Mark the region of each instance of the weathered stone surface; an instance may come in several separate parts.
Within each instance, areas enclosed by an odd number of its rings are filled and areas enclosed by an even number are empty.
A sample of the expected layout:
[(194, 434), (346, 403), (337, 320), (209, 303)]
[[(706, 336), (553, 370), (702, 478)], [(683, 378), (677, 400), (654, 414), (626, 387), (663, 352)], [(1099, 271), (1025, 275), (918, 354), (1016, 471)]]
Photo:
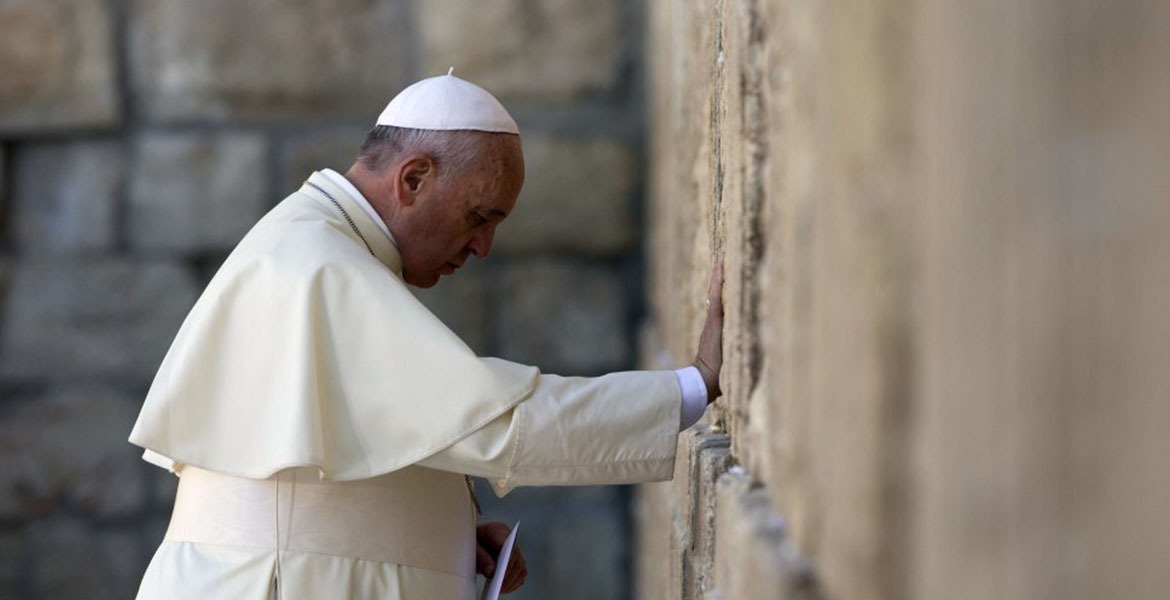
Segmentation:
[(412, 289), (423, 304), (434, 313), (476, 353), (481, 355), (488, 354), (489, 312), (491, 308), (487, 276), (482, 261), (470, 260), (453, 276), (443, 277), (436, 286), (428, 289)]
[(368, 127), (345, 126), (292, 134), (283, 139), (280, 150), (282, 187), (276, 191), (276, 196), (281, 198), (300, 188), (313, 171), (331, 168), (343, 174), (353, 164)]
[(760, 270), (765, 238), (762, 216), (765, 197), (763, 183), (767, 165), (765, 112), (768, 100), (765, 96), (763, 52), (765, 37), (759, 33), (765, 28), (757, 6), (725, 1), (720, 7), (718, 37), (721, 54), (716, 57), (716, 76), (712, 112), (718, 119), (718, 128), (713, 134), (719, 138), (716, 167), (718, 218), (724, 229), (723, 255), (725, 267), (724, 302), (731, 309), (726, 311), (725, 367), (721, 379), (726, 413), (720, 414), (732, 436), (732, 450), (742, 464), (753, 466), (763, 446), (747, 443), (746, 429), (751, 419), (749, 400), (761, 369), (759, 312), (762, 304), (772, 299), (762, 295)]
[(31, 581), (35, 597), (50, 598), (124, 599), (134, 596), (145, 565), (141, 564), (139, 545), (133, 532), (108, 531), (100, 530), (74, 518), (62, 517), (32, 523), (27, 529), (32, 561)]
[(280, 0), (188, 2), (181, 0), (135, 2), (131, 30), (132, 75), (136, 96), (149, 117), (159, 120), (238, 117), (267, 119), (293, 116), (350, 115), (372, 118), (404, 83), (405, 16), (400, 2), (310, 0), (292, 5)]
[[(1170, 6), (1130, 0), (1110, 3), (1108, 10), (1088, 0), (1042, 2), (1026, 5), (1004, 0), (976, 5), (951, 0), (921, 6), (922, 42), (935, 49), (914, 79), (924, 98), (915, 138), (921, 140), (922, 201), (917, 205), (921, 274), (914, 371), (922, 402), (915, 413), (914, 514), (920, 515), (913, 546), (917, 597), (1028, 599), (1046, 596), (1076, 599), (1162, 597), (1170, 587), (1170, 518), (1169, 456), (1170, 386), (1170, 206), (1170, 70)], [(1020, 24), (1005, 31), (997, 26), (1006, 21)]]
[(670, 556), (672, 576), (671, 588), (675, 596), (690, 598), (701, 597), (711, 573), (714, 559), (714, 489), (716, 479), (730, 466), (729, 437), (724, 433), (703, 424), (680, 433), (671, 493), (677, 500), (671, 514), (671, 543), (677, 551)]
[(533, 260), (516, 263), (506, 268), (499, 279), (496, 293), (499, 310), (496, 326), (496, 337), (502, 357), (539, 366), (549, 372), (568, 374), (590, 374), (618, 368), (629, 360), (629, 355), (622, 290), (616, 272), (604, 267), (547, 260)]
[[(835, 2), (832, 9), (850, 17), (825, 20), (825, 6), (806, 2), (709, 1), (653, 5), (653, 196), (651, 200), (653, 308), (664, 345), (680, 359), (693, 350), (702, 321), (703, 293), (716, 254), (726, 265), (723, 398), (707, 412), (709, 420), (731, 436), (733, 454), (766, 483), (758, 495), (789, 516), (796, 544), (825, 571), (831, 597), (901, 598), (902, 552), (894, 550), (906, 541), (906, 522), (893, 499), (906, 492), (903, 411), (909, 399), (905, 376), (911, 282), (906, 258), (914, 237), (906, 230), (909, 202), (907, 157), (912, 150), (902, 107), (911, 106), (904, 83), (909, 62), (896, 40), (906, 37), (904, 16), (914, 8), (899, 2)], [(684, 598), (698, 598), (712, 590), (704, 576), (710, 550), (700, 519), (675, 532), (673, 543), (696, 553), (678, 574)], [(709, 508), (702, 481), (675, 484), (680, 507)], [(779, 588), (721, 589), (726, 597), (779, 597)]]
[(526, 181), (515, 210), (497, 232), (495, 248), (507, 252), (518, 252), (554, 249), (601, 253), (615, 253), (630, 249), (635, 239), (635, 218), (631, 199), (637, 185), (636, 156), (629, 146), (613, 140), (581, 140), (536, 136), (524, 138)]
[(20, 146), (14, 157), (13, 227), (17, 244), (23, 253), (75, 253), (109, 249), (115, 244), (115, 220), (116, 204), (124, 190), (125, 162), (121, 143), (116, 140), (96, 141), (39, 143)]
[(716, 488), (716, 512), (714, 525), (717, 530), (715, 554), (718, 558), (715, 570), (714, 584), (703, 597), (734, 598), (775, 598), (783, 600), (815, 600), (822, 597), (812, 573), (812, 567), (788, 541), (786, 524), (772, 510), (766, 493), (762, 488), (754, 487), (749, 477), (741, 470), (733, 470), (719, 478)]
[(122, 392), (103, 387), (87, 386), (59, 389), (43, 397), (25, 399), (3, 407), (4, 417), (0, 425), (0, 515), (8, 518), (44, 514), (66, 504), (85, 514), (106, 517), (130, 514), (144, 505), (146, 491), (139, 451), (124, 440), (137, 415), (137, 403)]
[(1090, 0), (909, 3), (905, 0), (704, 0), (651, 3), (652, 314), (664, 348), (677, 356), (694, 348), (705, 277), (716, 254), (727, 263), (724, 391), (711, 420), (732, 438), (732, 452), (748, 472), (720, 485), (715, 526), (716, 587), (687, 590), (686, 551), (703, 530), (672, 519), (702, 499), (703, 485), (655, 486), (642, 546), (658, 555), (639, 562), (644, 574), (671, 569), (646, 598), (850, 598), (893, 599), (1153, 598), (1170, 588), (1170, 521), (1163, 516), (1170, 497), (1165, 461), (1170, 445), (1159, 424), (1170, 422), (1168, 341), (1170, 189), (1170, 45), (1170, 7), (1129, 0), (1102, 8)]
[(633, 563), (635, 570), (633, 598), (663, 600), (670, 598), (679, 598), (679, 594), (671, 592), (672, 585), (676, 585), (670, 566), (680, 561), (671, 533), (673, 516), (677, 513), (677, 498), (672, 492), (671, 482), (659, 482), (637, 486), (632, 512), (636, 527)]
[(116, 88), (115, 61), (112, 45), (111, 20), (107, 3), (100, 0), (5, 0), (0, 6), (0, 132), (26, 131), (51, 128), (101, 126), (115, 123), (119, 116)]
[(583, 3), (570, 0), (542, 0), (538, 2), (519, 0), (469, 3), (456, 0), (415, 2), (414, 11), (422, 38), (424, 75), (439, 75), (454, 65), (455, 74), (474, 82), (502, 98), (527, 98), (563, 101), (586, 95), (610, 91), (617, 82), (622, 66), (623, 51), (622, 34), (623, 25), (622, 2), (611, 0)]
[(227, 250), (234, 246), (265, 212), (268, 206), (265, 171), (265, 142), (259, 135), (247, 133), (199, 134), (175, 133), (152, 133), (138, 140), (136, 152), (138, 164), (132, 178), (129, 197), (128, 228), (130, 241), (135, 247), (192, 253)]
[(125, 377), (138, 382), (149, 381), (186, 313), (194, 302), (196, 291), (190, 272), (171, 263), (112, 259), (85, 262), (54, 260), (21, 261), (13, 270), (4, 309), (3, 337), (0, 341), (0, 377), (25, 379), (71, 380), (96, 376)]

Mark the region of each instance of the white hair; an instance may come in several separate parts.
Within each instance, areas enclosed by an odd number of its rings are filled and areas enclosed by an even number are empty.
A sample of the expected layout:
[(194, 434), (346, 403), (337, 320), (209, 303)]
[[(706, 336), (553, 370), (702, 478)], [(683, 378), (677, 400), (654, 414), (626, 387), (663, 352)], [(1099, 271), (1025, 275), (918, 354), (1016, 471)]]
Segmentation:
[(357, 159), (370, 171), (381, 171), (402, 157), (414, 153), (425, 153), (435, 162), (437, 173), (442, 176), (458, 175), (474, 164), (489, 148), (492, 135), (510, 135), (475, 131), (453, 130), (428, 130), (379, 125), (370, 130), (362, 144)]

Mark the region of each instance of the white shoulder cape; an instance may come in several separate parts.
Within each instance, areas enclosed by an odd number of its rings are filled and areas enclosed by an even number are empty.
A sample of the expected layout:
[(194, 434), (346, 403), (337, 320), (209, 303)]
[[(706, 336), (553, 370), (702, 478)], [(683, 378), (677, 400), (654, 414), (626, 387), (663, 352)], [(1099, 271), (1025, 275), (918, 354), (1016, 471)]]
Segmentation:
[(376, 476), (413, 464), (446, 448), (508, 411), (532, 392), (540, 373), (533, 367), (477, 356), (415, 298), (401, 279), (401, 259), (394, 247), (355, 201), (317, 172), (308, 182), (259, 221), (226, 260), (183, 323), (152, 384), (129, 441), (147, 449), (146, 460), (175, 470), (177, 462), (235, 476), (265, 478), (286, 467), (316, 466), (324, 479), (347, 480)]

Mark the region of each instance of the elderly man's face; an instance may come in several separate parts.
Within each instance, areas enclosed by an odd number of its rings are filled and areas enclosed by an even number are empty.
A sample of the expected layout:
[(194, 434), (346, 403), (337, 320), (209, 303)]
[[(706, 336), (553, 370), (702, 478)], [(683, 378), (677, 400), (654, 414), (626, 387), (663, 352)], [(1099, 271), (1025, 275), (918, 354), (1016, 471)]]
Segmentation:
[(475, 165), (456, 175), (433, 177), (423, 183), (413, 204), (407, 212), (404, 230), (396, 234), (404, 262), (403, 276), (407, 283), (424, 288), (434, 286), (442, 275), (452, 275), (473, 254), (482, 259), (490, 252), (496, 228), (513, 210), (523, 182), (523, 162), (518, 138), (501, 141), (496, 151), (484, 157)]

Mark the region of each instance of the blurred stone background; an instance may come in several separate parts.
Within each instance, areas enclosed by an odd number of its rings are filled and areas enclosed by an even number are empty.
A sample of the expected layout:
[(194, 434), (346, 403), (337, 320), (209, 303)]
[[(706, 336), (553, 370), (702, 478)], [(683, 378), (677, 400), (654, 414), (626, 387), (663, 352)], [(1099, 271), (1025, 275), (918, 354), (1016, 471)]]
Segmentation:
[[(407, 83), (448, 69), (494, 92), (509, 108), (524, 131), (528, 178), (516, 216), (500, 228), (492, 257), (420, 296), (478, 352), (541, 365), (546, 371), (585, 375), (634, 366), (635, 333), (642, 314), (640, 224), (642, 179), (641, 4), (619, 1), (283, 0), (0, 0), (0, 462), (0, 598), (129, 598), (166, 526), (175, 478), (141, 461), (125, 439), (155, 370), (184, 315), (228, 251), (257, 219), (319, 167), (346, 168), (383, 105)], [(520, 489), (501, 502), (480, 484), (487, 517), (525, 522), (522, 542), (531, 567), (527, 585), (514, 598), (624, 598), (631, 584), (629, 488)]]

